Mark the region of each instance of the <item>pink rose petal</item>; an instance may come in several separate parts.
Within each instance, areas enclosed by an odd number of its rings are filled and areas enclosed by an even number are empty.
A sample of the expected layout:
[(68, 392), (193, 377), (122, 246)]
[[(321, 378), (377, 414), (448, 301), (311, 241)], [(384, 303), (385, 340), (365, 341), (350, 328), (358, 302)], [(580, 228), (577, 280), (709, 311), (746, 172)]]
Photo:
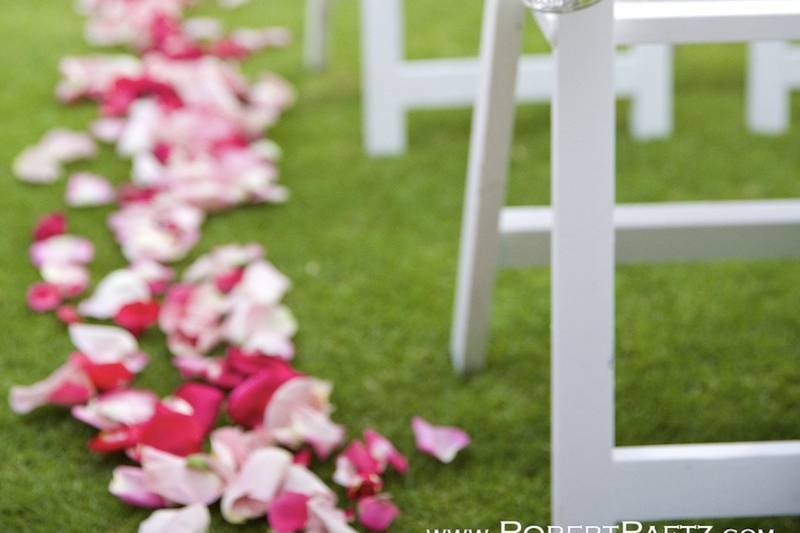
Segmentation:
[(185, 400), (193, 409), (193, 416), (198, 423), (204, 435), (209, 433), (213, 427), (218, 416), (219, 410), (225, 397), (224, 393), (215, 387), (199, 383), (184, 383), (177, 390), (173, 396)]
[(408, 469), (408, 459), (398, 451), (390, 441), (380, 434), (373, 430), (367, 429), (364, 433), (365, 442), (371, 456), (384, 465), (388, 463), (400, 474), (405, 474)]
[(273, 359), (273, 363), (270, 368), (265, 368), (244, 381), (233, 390), (228, 399), (227, 410), (232, 419), (249, 429), (262, 423), (264, 417), (265, 409), (276, 392), (285, 383), (297, 378), (301, 375), (281, 359)]
[(210, 524), (210, 515), (206, 506), (198, 504), (175, 510), (163, 510), (155, 511), (150, 517), (140, 524), (139, 529), (139, 533), (205, 533), (209, 530)]
[(222, 497), (221, 508), (223, 516), (228, 522), (239, 523), (264, 515), (268, 506), (276, 496), (286, 476), (292, 461), (292, 455), (280, 448), (271, 447), (258, 450), (251, 453), (243, 464), (239, 473), (226, 488)]
[(169, 506), (169, 501), (157, 494), (149, 490), (145, 482), (145, 476), (144, 472), (141, 468), (129, 466), (119, 466), (114, 469), (112, 480), (109, 486), (109, 492), (114, 495), (127, 504), (138, 507), (156, 509)]
[(197, 504), (209, 505), (218, 499), (224, 490), (224, 481), (208, 465), (208, 459), (204, 456), (193, 456), (189, 459), (180, 457), (149, 447), (143, 447), (141, 454), (141, 459), (145, 484), (151, 491), (175, 503), (184, 505)]
[(33, 232), (34, 240), (39, 241), (45, 240), (51, 237), (64, 234), (67, 228), (66, 218), (64, 214), (59, 212), (55, 212), (44, 216), (38, 220)]
[(358, 505), (358, 517), (361, 524), (371, 531), (385, 531), (400, 514), (398, 509), (387, 496), (382, 495), (380, 496), (371, 496), (360, 499)]
[(66, 204), (73, 207), (80, 207), (99, 206), (108, 204), (114, 201), (116, 194), (115, 189), (107, 179), (99, 175), (83, 172), (72, 174), (67, 184), (65, 199)]
[(30, 286), (26, 295), (27, 303), (30, 309), (36, 312), (41, 313), (51, 311), (55, 309), (60, 305), (62, 296), (58, 286), (52, 283), (42, 282), (38, 282)]
[(100, 430), (109, 430), (124, 426), (134, 426), (145, 422), (152, 417), (159, 399), (153, 392), (145, 390), (129, 389), (123, 389), (103, 394), (93, 399), (85, 405), (72, 407), (72, 416)]
[(30, 256), (33, 264), (37, 267), (47, 264), (87, 264), (94, 258), (94, 247), (92, 243), (84, 238), (71, 235), (65, 234), (54, 236), (47, 239), (34, 242), (31, 246), (30, 251)]
[(97, 147), (93, 139), (86, 133), (57, 128), (50, 131), (43, 137), (38, 146), (49, 156), (60, 162), (69, 162), (92, 157), (97, 154)]
[(433, 456), (445, 463), (450, 463), (454, 459), (458, 452), (470, 444), (471, 439), (468, 434), (459, 428), (442, 426), (435, 426), (420, 417), (413, 417), (411, 424), (415, 437), (417, 450)]
[(309, 496), (302, 494), (291, 492), (284, 492), (272, 501), (268, 509), (269, 526), (277, 533), (292, 533), (305, 529), (308, 518), (308, 505)]
[(311, 444), (318, 456), (325, 458), (340, 444), (344, 436), (344, 429), (329, 419), (330, 407), (328, 400), (332, 387), (328, 382), (306, 377), (299, 377), (280, 386), (268, 403), (264, 412), (264, 427), (275, 435), (279, 442), (294, 449), (305, 443)]
[(20, 414), (25, 414), (40, 406), (50, 403), (64, 405), (74, 405), (84, 403), (94, 394), (95, 388), (85, 373), (69, 362), (53, 372), (49, 377), (44, 380), (29, 386), (12, 386), (10, 392), (10, 404), (13, 411)]
[(76, 297), (84, 291), (89, 283), (89, 271), (83, 264), (57, 263), (45, 263), (40, 270), (42, 276), (45, 281), (57, 287), (62, 296), (69, 298)]
[(111, 318), (126, 304), (139, 301), (146, 301), (150, 299), (150, 290), (146, 281), (140, 276), (128, 268), (111, 272), (101, 281), (89, 298), (79, 304), (79, 312), (83, 315), (101, 319)]
[(57, 308), (56, 313), (58, 319), (67, 325), (80, 322), (80, 317), (77, 311), (74, 306), (68, 305), (62, 305)]
[(127, 331), (118, 327), (80, 323), (71, 325), (69, 329), (70, 339), (77, 349), (94, 363), (98, 364), (123, 362), (138, 351), (138, 344), (134, 336)]

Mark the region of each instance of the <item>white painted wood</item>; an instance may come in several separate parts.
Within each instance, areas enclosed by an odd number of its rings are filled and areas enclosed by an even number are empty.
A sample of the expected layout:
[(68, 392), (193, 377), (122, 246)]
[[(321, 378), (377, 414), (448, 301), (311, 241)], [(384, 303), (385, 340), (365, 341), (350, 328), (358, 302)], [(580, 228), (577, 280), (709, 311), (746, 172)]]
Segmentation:
[(454, 365), (459, 372), (470, 371), (483, 365), (488, 328), (489, 309), (493, 291), (499, 240), (498, 225), (500, 207), (505, 203), (506, 177), (514, 115), (514, 91), (518, 57), (521, 49), (522, 26), (525, 10), (519, 0), (486, 0), (482, 33), (481, 60), (483, 76), (473, 117), (472, 134), (462, 227), (459, 266), (451, 343), (451, 354)]
[(361, 0), (361, 28), (363, 127), (364, 146), (367, 153), (371, 155), (403, 154), (407, 147), (406, 130), (406, 107), (403, 101), (405, 96), (398, 86), (398, 74), (402, 61), (404, 46), (402, 0)]
[[(403, 61), (395, 75), (396, 91), (403, 93), (403, 105), (408, 109), (427, 109), (470, 106), (474, 104), (480, 80), (480, 62), (472, 58), (442, 59)], [(671, 129), (672, 97), (671, 48), (659, 45), (646, 45), (617, 55), (615, 60), (616, 78), (616, 90), (619, 97), (630, 98), (635, 102), (646, 100), (645, 108), (638, 111), (643, 116), (634, 118), (643, 126), (637, 128), (647, 137), (652, 136), (650, 132), (664, 129), (664, 123)], [(519, 62), (516, 93), (518, 102), (549, 102), (552, 91), (553, 63), (549, 55), (523, 56)], [(669, 91), (665, 97), (664, 88)]]
[(539, 28), (543, 35), (551, 45), (551, 47), (555, 45), (555, 38), (558, 25), (558, 16), (554, 13), (537, 11), (533, 11), (534, 17)]
[(616, 516), (621, 519), (636, 520), (660, 520), (685, 518), (738, 517), (800, 515), (800, 441), (620, 447), (614, 450), (614, 482), (616, 486)]
[[(552, 207), (503, 208), (500, 221), (507, 263), (542, 263), (550, 260), (552, 267), (552, 522), (558, 526), (611, 526), (619, 520), (800, 514), (800, 441), (777, 442), (623, 447), (614, 446), (614, 283), (615, 249), (620, 261), (702, 259), (725, 257), (800, 255), (800, 200), (709, 202), (615, 206), (614, 4), (607, 0), (590, 8), (557, 17), (553, 36), (555, 80), (552, 114)], [(470, 327), (478, 328), (478, 345), (484, 342), (498, 236), (497, 212), (503, 198), (512, 108), (513, 67), (497, 71), (499, 49), (505, 62), (513, 62), (507, 27), (498, 23), (503, 0), (493, 0), (493, 10), (487, 10), (482, 54), (487, 57), (470, 152), (471, 161), (463, 231), (459, 286), (459, 310), (480, 310), (455, 329), (461, 338), (470, 339)], [(708, 6), (685, 16), (682, 6), (653, 18), (660, 8), (649, 13), (653, 34), (678, 41), (698, 39), (701, 26), (721, 40), (740, 40), (767, 29), (763, 12), (719, 12), (729, 0), (714, 0), (715, 8)], [(624, 30), (642, 40), (651, 38), (636, 7)], [(454, 360), (460, 370), (482, 363), (482, 356)], [(762, 0), (768, 12), (781, 1)], [(774, 15), (770, 23), (786, 28)]]
[(318, 72), (323, 70), (327, 67), (329, 58), (330, 22), (330, 12), (332, 0), (306, 0), (305, 26), (304, 33), (304, 60), (307, 69)]
[[(407, 147), (406, 115), (409, 110), (469, 106), (474, 105), (480, 74), (479, 61), (474, 58), (454, 58), (423, 60), (404, 60), (404, 52), (402, 0), (361, 0), (362, 69), (364, 144), (367, 153), (374, 156), (403, 154)], [(631, 134), (640, 139), (668, 136), (672, 128), (672, 55), (668, 45), (654, 45), (639, 54), (636, 49), (620, 51), (617, 56), (618, 81), (617, 88), (619, 97), (631, 98), (634, 103), (631, 124)], [(521, 59), (517, 97), (521, 102), (550, 102), (552, 83), (552, 61), (548, 54), (535, 54)]]
[(559, 33), (554, 51), (555, 83), (552, 107), (552, 180), (553, 202), (552, 264), (552, 519), (555, 525), (611, 525), (615, 522), (612, 459), (614, 440), (614, 229), (613, 224), (615, 155), (613, 69), (613, 4), (608, 0), (586, 9), (560, 16)]
[(618, 44), (667, 43), (742, 42), (765, 40), (786, 40), (800, 38), (800, 2), (793, 0), (651, 0), (643, 2), (636, 0), (616, 0), (615, 5), (615, 39)]
[(793, 88), (800, 88), (800, 47), (786, 42), (775, 41), (749, 44), (748, 51), (747, 103), (747, 124), (751, 131), (762, 134), (775, 135), (783, 133), (788, 129), (790, 120), (790, 93)]
[[(649, 262), (673, 262), (755, 258), (768, 259), (800, 257), (800, 200), (768, 200), (764, 201), (739, 201), (637, 204), (617, 205), (614, 214), (616, 237), (616, 259), (618, 264)], [(550, 233), (552, 225), (552, 210), (548, 207), (507, 207), (501, 210), (500, 226), (501, 240), (500, 265), (510, 267), (545, 266), (550, 263)]]
[[(640, 140), (664, 138), (670, 135), (673, 130), (674, 113), (673, 108), (674, 89), (673, 70), (673, 47), (661, 44), (647, 44), (633, 47), (628, 51), (631, 61), (635, 66), (631, 69), (634, 73), (636, 86), (635, 97), (630, 100), (632, 108), (629, 115), (631, 136)], [(664, 68), (667, 64), (671, 68)]]

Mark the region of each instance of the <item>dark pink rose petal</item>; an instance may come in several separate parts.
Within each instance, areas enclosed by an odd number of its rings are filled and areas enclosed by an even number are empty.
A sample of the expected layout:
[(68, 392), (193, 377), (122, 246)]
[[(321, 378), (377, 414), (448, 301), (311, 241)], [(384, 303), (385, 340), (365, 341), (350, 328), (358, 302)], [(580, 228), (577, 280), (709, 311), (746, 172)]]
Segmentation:
[(146, 329), (155, 324), (158, 320), (160, 307), (157, 301), (150, 300), (148, 301), (138, 301), (125, 304), (117, 311), (114, 317), (114, 322), (134, 334), (138, 336)]
[(80, 317), (77, 311), (74, 306), (68, 305), (60, 305), (56, 311), (56, 315), (60, 321), (66, 324), (71, 324), (76, 323), (81, 321)]
[(219, 291), (225, 294), (229, 293), (242, 279), (245, 271), (244, 267), (240, 267), (218, 275), (215, 280), (215, 284)]
[(26, 296), (28, 305), (31, 310), (41, 313), (51, 311), (57, 308), (61, 303), (61, 293), (55, 284), (43, 282), (37, 282), (30, 286)]
[(309, 448), (303, 448), (295, 453), (293, 460), (294, 464), (297, 464), (305, 467), (309, 467), (312, 461), (313, 457), (313, 451)]
[(279, 363), (275, 362), (272, 368), (262, 370), (245, 380), (232, 391), (228, 399), (227, 408), (228, 413), (234, 421), (248, 428), (256, 427), (262, 423), (265, 409), (274, 393), (286, 382), (301, 375), (284, 362)]
[(358, 517), (361, 524), (371, 531), (385, 531), (399, 515), (399, 510), (391, 501), (387, 496), (382, 495), (380, 496), (371, 496), (363, 498), (358, 502)]
[(233, 59), (240, 60), (245, 59), (250, 55), (251, 51), (232, 39), (223, 39), (213, 44), (209, 51), (211, 54), (224, 59)]
[(99, 453), (110, 453), (129, 449), (138, 445), (141, 441), (142, 425), (127, 427), (124, 426), (113, 430), (102, 431), (89, 441), (88, 446), (91, 451)]
[(55, 212), (44, 216), (38, 220), (33, 232), (33, 236), (34, 240), (39, 241), (44, 240), (53, 236), (64, 234), (67, 228), (66, 219), (63, 213)]
[(215, 387), (199, 383), (185, 383), (179, 387), (174, 396), (182, 399), (191, 405), (194, 411), (193, 415), (198, 422), (204, 434), (209, 434), (216, 421), (220, 408), (225, 396), (224, 393)]
[(354, 467), (357, 473), (363, 477), (367, 477), (374, 474), (380, 474), (382, 469), (379, 462), (371, 456), (366, 447), (361, 441), (353, 441), (345, 450), (342, 455), (347, 458)]
[(76, 353), (71, 356), (70, 360), (87, 375), (95, 387), (99, 390), (106, 391), (121, 387), (130, 383), (135, 376), (124, 363), (105, 363), (101, 364), (95, 363), (85, 355), (81, 353)]
[(278, 357), (264, 355), (258, 352), (247, 352), (236, 346), (231, 346), (227, 349), (225, 362), (226, 367), (238, 373), (249, 376), (264, 370), (269, 371), (274, 374), (283, 375), (290, 377), (295, 377), (301, 374), (288, 364), (285, 359)]
[(72, 382), (65, 382), (55, 388), (50, 394), (48, 398), (49, 403), (65, 406), (72, 406), (85, 403), (91, 398), (93, 391), (80, 384)]
[(307, 495), (293, 492), (284, 492), (272, 501), (268, 508), (268, 518), (270, 527), (278, 533), (293, 533), (305, 529), (308, 518), (308, 509), (307, 505), (309, 498)]
[(369, 454), (382, 464), (388, 463), (396, 471), (401, 474), (405, 474), (408, 469), (408, 462), (406, 457), (397, 450), (391, 442), (382, 435), (371, 429), (364, 430), (364, 437)]
[(202, 424), (193, 415), (180, 413), (160, 403), (156, 408), (155, 414), (148, 422), (143, 425), (139, 443), (178, 456), (187, 456), (201, 451), (205, 435)]

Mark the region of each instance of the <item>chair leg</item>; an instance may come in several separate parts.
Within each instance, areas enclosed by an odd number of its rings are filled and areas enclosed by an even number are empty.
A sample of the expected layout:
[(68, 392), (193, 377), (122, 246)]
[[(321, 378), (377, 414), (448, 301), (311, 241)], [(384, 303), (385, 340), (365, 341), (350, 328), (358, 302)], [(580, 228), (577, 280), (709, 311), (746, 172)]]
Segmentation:
[(775, 135), (783, 133), (788, 129), (790, 110), (790, 95), (789, 88), (786, 83), (784, 58), (791, 45), (783, 42), (762, 42), (760, 43), (751, 43), (748, 48), (749, 55), (747, 81), (747, 121), (749, 129), (754, 133), (769, 134)]
[(328, 66), (329, 56), (330, 18), (331, 0), (306, 0), (306, 5), (304, 39), (304, 57), (305, 65), (308, 70), (318, 72), (323, 70)]
[(634, 55), (639, 66), (639, 87), (632, 100), (632, 108), (630, 116), (630, 129), (633, 137), (642, 140), (668, 137), (672, 133), (674, 120), (673, 113), (674, 88), (673, 75), (673, 47), (666, 44), (648, 44), (636, 46), (629, 52)]
[(403, 90), (398, 87), (398, 75), (403, 63), (404, 49), (402, 0), (361, 0), (362, 103), (364, 146), (367, 153), (372, 156), (385, 155), (399, 155), (406, 151), (407, 144), (407, 130), (406, 109), (401, 100)]
[(465, 196), (453, 325), (451, 339), (451, 353), (453, 364), (459, 372), (475, 370), (484, 364), (488, 328), (489, 314), (499, 250), (499, 212), (505, 201), (506, 181), (515, 105), (515, 90), (525, 9), (519, 0), (485, 0), (480, 60), (481, 70), (480, 86), (473, 117), (468, 172)]
[(614, 231), (613, 222), (615, 169), (613, 2), (603, 1), (589, 8), (561, 16), (558, 37), (554, 52), (555, 80), (552, 110), (552, 202), (553, 206), (552, 259), (552, 485), (553, 523), (564, 527), (590, 524), (595, 526), (614, 525), (616, 516), (613, 495), (612, 454), (614, 443), (614, 346)]

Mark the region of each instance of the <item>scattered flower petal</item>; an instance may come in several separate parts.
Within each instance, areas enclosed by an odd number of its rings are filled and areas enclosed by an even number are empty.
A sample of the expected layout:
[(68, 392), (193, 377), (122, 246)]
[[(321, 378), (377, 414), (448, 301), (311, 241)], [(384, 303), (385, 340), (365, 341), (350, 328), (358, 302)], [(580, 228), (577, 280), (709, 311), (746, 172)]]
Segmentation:
[(64, 234), (50, 237), (44, 240), (37, 241), (32, 244), (30, 250), (31, 260), (35, 266), (40, 267), (46, 264), (87, 264), (94, 258), (94, 247), (92, 243), (84, 238), (72, 235)]
[(303, 494), (291, 492), (284, 492), (270, 503), (268, 511), (269, 526), (278, 533), (293, 533), (305, 529), (308, 521), (308, 504), (309, 496)]
[(276, 496), (292, 463), (292, 455), (280, 448), (270, 447), (255, 451), (249, 455), (238, 474), (227, 487), (222, 497), (221, 507), (223, 516), (228, 522), (239, 523), (264, 515), (268, 506)]
[(150, 291), (147, 282), (139, 275), (130, 269), (115, 270), (107, 275), (96, 288), (91, 297), (80, 303), (78, 310), (82, 315), (101, 319), (113, 318), (125, 304), (136, 302), (150, 300)]
[(160, 509), (169, 505), (169, 501), (157, 494), (149, 490), (146, 485), (144, 472), (141, 468), (129, 466), (119, 466), (114, 469), (112, 480), (109, 486), (109, 492), (114, 495), (127, 504), (138, 507), (153, 509)]
[(38, 282), (30, 286), (26, 295), (28, 307), (32, 310), (41, 313), (51, 311), (57, 308), (61, 303), (61, 292), (55, 284), (44, 282)]
[(52, 237), (66, 233), (67, 227), (65, 214), (59, 212), (55, 212), (44, 216), (38, 220), (33, 232), (34, 241), (40, 241), (48, 239)]
[(399, 515), (399, 510), (389, 498), (383, 495), (378, 496), (369, 496), (361, 499), (358, 503), (358, 517), (361, 524), (371, 531), (385, 531)]
[(84, 172), (72, 174), (69, 179), (66, 190), (65, 199), (66, 204), (73, 207), (81, 207), (107, 205), (115, 200), (116, 193), (114, 188), (107, 179), (97, 175)]
[(210, 468), (210, 458), (200, 455), (184, 458), (154, 448), (144, 447), (141, 454), (141, 459), (145, 485), (153, 492), (172, 502), (183, 505), (199, 504), (208, 505), (217, 500), (223, 492), (225, 482)]
[(210, 515), (205, 505), (195, 504), (182, 509), (172, 510), (163, 510), (155, 511), (150, 517), (140, 524), (139, 533), (206, 533), (210, 526)]
[(137, 336), (141, 335), (146, 329), (157, 323), (158, 319), (160, 306), (157, 301), (151, 300), (146, 301), (137, 301), (124, 304), (117, 311), (114, 316), (114, 322), (118, 325), (126, 329), (133, 334)]
[(470, 444), (471, 439), (468, 434), (459, 428), (442, 426), (435, 426), (420, 417), (413, 417), (411, 425), (415, 436), (417, 449), (422, 452), (431, 455), (435, 457), (444, 463), (450, 463), (454, 459), (458, 452)]

